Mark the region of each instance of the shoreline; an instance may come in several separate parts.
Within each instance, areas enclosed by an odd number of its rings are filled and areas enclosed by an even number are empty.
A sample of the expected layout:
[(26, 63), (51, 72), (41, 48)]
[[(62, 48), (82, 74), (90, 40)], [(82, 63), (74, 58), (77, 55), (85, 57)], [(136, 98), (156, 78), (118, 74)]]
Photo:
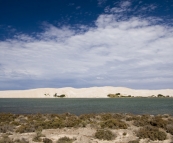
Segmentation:
[(119, 93), (120, 93), (121, 96), (128, 97), (128, 96), (135, 97), (150, 97), (152, 96), (157, 97), (159, 94), (165, 96), (165, 97), (170, 96), (168, 97), (173, 97), (173, 89), (169, 89), (151, 90), (138, 90), (122, 87), (116, 87), (107, 86), (103, 87), (99, 87), (81, 88), (73, 88), (69, 87), (61, 88), (44, 88), (25, 90), (16, 90), (0, 91), (0, 98), (52, 98), (59, 97), (63, 95), (65, 95), (64, 98), (109, 98), (108, 96), (109, 94), (113, 94), (115, 95)]

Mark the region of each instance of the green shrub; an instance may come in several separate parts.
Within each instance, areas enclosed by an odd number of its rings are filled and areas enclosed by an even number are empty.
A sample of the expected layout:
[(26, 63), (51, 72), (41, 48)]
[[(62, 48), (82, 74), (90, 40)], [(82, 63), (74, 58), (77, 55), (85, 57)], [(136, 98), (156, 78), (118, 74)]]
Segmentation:
[(19, 126), (20, 124), (20, 123), (16, 121), (14, 121), (10, 123), (12, 124), (10, 125)]
[(160, 117), (155, 117), (154, 119), (150, 121), (150, 123), (153, 127), (154, 126), (162, 128), (165, 128), (168, 122), (165, 120), (164, 120)]
[[(152, 118), (148, 115), (143, 115), (137, 118), (136, 119), (133, 124), (138, 127), (143, 126), (150, 125), (150, 121), (151, 119), (149, 118)], [(133, 119), (134, 119), (134, 118), (133, 117)]]
[(75, 127), (79, 126), (79, 125), (81, 122), (80, 118), (79, 120), (78, 117), (74, 116), (70, 116), (72, 117), (68, 117), (65, 121), (65, 126), (68, 127)]
[(27, 124), (25, 125), (21, 125), (21, 126), (17, 128), (16, 132), (23, 133), (31, 132), (35, 132), (36, 130), (34, 126), (34, 125)]
[(0, 113), (0, 118), (1, 116), (0, 120), (0, 124), (1, 123), (5, 122), (3, 123), (9, 123), (15, 120), (15, 119), (19, 116), (14, 114), (8, 113)]
[(70, 139), (70, 138), (65, 136), (65, 137), (60, 138), (57, 142), (58, 143), (71, 143), (76, 139)]
[(44, 138), (43, 141), (43, 143), (53, 143), (51, 139), (48, 138)]
[(159, 131), (159, 129), (155, 127), (149, 126), (145, 126), (147, 127), (140, 128), (138, 132), (137, 131), (137, 136), (140, 138), (144, 138), (142, 139), (147, 138), (148, 138), (152, 140), (165, 140), (167, 136), (165, 132), (161, 131)]
[(164, 95), (160, 94), (158, 94), (157, 97), (166, 97)]
[(100, 123), (101, 127), (104, 128), (118, 129), (127, 129), (127, 124), (124, 122), (119, 120), (113, 119), (109, 119)]
[(36, 127), (34, 128), (38, 128), (41, 127), (43, 129), (55, 129), (65, 127), (65, 125), (63, 121), (64, 120), (56, 119), (51, 119), (53, 120), (46, 121), (42, 121), (36, 122), (34, 126)]
[(127, 116), (126, 115), (118, 113), (114, 114), (112, 114), (112, 117), (119, 120), (123, 119)]
[(84, 114), (79, 116), (79, 120), (81, 120), (81, 123), (86, 125), (87, 124), (91, 123), (92, 121), (96, 119), (96, 114)]
[(131, 140), (133, 141), (129, 141), (128, 143), (139, 143), (139, 140)]
[(126, 136), (128, 134), (125, 132), (124, 131), (123, 136)]
[(60, 97), (65, 97), (65, 94), (61, 94), (63, 95), (57, 96)]
[(53, 96), (56, 97), (61, 97), (61, 98), (65, 97), (65, 94), (59, 95), (58, 96), (56, 92)]
[(15, 140), (14, 143), (28, 143), (30, 142), (25, 139), (23, 137), (20, 141), (20, 139)]
[(105, 120), (103, 121), (110, 119), (111, 119), (113, 118), (112, 114), (108, 113), (105, 113), (100, 115), (101, 116), (101, 120)]
[(106, 140), (112, 140), (116, 137), (115, 136), (110, 130), (97, 130), (95, 134), (95, 137), (98, 139), (103, 140), (101, 139)]
[(111, 98), (117, 98), (119, 96), (115, 94), (108, 94), (107, 96)]

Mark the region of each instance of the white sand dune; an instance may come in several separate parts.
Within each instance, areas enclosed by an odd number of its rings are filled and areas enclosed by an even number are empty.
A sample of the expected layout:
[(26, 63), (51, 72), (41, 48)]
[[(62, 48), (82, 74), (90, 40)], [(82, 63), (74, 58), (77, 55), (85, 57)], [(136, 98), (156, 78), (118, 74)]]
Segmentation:
[(153, 95), (158, 96), (156, 95), (161, 94), (165, 96), (170, 95), (168, 96), (173, 97), (173, 89), (152, 90), (138, 90), (122, 87), (116, 87), (106, 86), (104, 87), (99, 87), (81, 88), (73, 88), (69, 87), (61, 88), (44, 88), (25, 90), (14, 90), (4, 91), (0, 91), (0, 98), (54, 98), (53, 94), (57, 93), (57, 95), (65, 94), (67, 98), (107, 98), (108, 93), (109, 94), (113, 94), (120, 93), (125, 96), (132, 95), (130, 96), (138, 97), (136, 96), (143, 97), (147, 97)]

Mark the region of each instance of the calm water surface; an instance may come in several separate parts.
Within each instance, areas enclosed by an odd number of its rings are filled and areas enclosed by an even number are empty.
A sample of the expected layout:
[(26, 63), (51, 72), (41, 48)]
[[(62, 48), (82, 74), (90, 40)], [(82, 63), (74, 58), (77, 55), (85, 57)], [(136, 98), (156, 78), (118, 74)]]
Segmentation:
[(99, 113), (106, 112), (123, 113), (144, 114), (168, 114), (173, 115), (173, 98), (120, 98), (92, 99), (69, 99), (71, 98), (65, 99), (60, 99), (56, 98), (48, 99), (2, 99), (1, 97), (0, 102), (0, 113), (5, 112), (7, 112), (19, 114), (25, 114), (46, 113), (62, 113), (69, 112), (77, 115), (89, 113)]

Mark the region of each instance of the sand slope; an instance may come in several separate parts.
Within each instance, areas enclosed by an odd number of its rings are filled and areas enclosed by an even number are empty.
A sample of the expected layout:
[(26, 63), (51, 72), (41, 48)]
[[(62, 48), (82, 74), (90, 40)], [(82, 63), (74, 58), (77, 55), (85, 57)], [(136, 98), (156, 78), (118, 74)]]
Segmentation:
[(165, 96), (168, 95), (171, 97), (173, 97), (173, 89), (154, 90), (136, 90), (128, 88), (122, 87), (114, 87), (107, 86), (103, 87), (99, 87), (83, 88), (73, 88), (69, 87), (63, 88), (42, 88), (38, 89), (22, 90), (14, 90), (4, 91), (0, 91), (0, 98), (54, 98), (53, 94), (57, 93), (57, 95), (65, 94), (67, 98), (107, 98), (108, 93), (109, 94), (122, 93), (120, 94), (127, 96), (127, 95), (136, 96), (146, 97), (148, 96), (161, 94)]

